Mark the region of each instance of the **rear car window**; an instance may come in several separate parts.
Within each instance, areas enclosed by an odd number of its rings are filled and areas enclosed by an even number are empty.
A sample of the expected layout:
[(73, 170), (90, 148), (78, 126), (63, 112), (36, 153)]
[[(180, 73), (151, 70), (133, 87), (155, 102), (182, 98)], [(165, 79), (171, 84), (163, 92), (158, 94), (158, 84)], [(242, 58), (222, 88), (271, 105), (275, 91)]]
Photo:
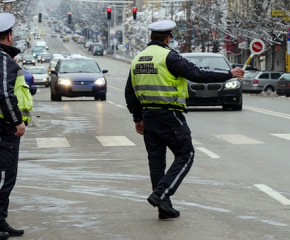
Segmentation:
[(271, 79), (277, 79), (282, 75), (280, 73), (271, 73)]
[(269, 79), (269, 73), (262, 73), (259, 77), (259, 79)]

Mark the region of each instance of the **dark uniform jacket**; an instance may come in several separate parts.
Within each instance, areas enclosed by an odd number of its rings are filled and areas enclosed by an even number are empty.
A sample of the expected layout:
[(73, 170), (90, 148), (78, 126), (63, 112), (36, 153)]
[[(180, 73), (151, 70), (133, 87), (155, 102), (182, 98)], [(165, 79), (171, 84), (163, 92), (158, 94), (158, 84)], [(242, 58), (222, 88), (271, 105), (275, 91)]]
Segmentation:
[[(17, 75), (19, 69), (19, 65), (15, 62), (13, 58), (21, 51), (15, 47), (11, 47), (6, 45), (0, 44), (0, 105), (4, 120), (9, 122), (14, 126), (16, 126), (22, 123), (22, 116), (17, 104), (18, 103), (17, 98), (14, 94), (14, 87)], [(0, 118), (2, 122), (3, 118)]]
[[(186, 78), (188, 80), (194, 82), (204, 83), (215, 82), (223, 82), (233, 77), (231, 71), (226, 71), (225, 73), (217, 72), (213, 70), (203, 69), (179, 55), (176, 51), (172, 50), (169, 53), (166, 59), (166, 64), (169, 71), (173, 76)], [(125, 89), (125, 95), (127, 106), (129, 110), (133, 115), (134, 122), (140, 122), (142, 119), (142, 106), (135, 94), (132, 86), (131, 75), (130, 71), (127, 81)], [(168, 48), (168, 46), (162, 42), (158, 41), (151, 41), (147, 46), (153, 45), (157, 45), (161, 47)]]

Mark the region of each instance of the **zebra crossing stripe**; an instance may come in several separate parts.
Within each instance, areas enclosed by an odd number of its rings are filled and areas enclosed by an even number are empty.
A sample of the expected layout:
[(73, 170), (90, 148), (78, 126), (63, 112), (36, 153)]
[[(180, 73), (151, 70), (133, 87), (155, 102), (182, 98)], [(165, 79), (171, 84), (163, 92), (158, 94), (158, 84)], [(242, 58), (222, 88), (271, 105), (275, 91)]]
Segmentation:
[(227, 134), (223, 135), (216, 135), (217, 138), (221, 139), (233, 144), (263, 144), (264, 142), (259, 141), (249, 137), (243, 136), (245, 135), (237, 134)]
[(54, 137), (52, 138), (36, 138), (36, 140), (38, 148), (63, 148), (70, 147), (70, 145), (66, 138), (64, 137)]
[(273, 136), (279, 137), (287, 140), (290, 140), (290, 134), (270, 134)]
[(281, 203), (281, 204), (286, 205), (290, 205), (290, 200), (285, 197), (279, 193), (275, 191), (271, 188), (266, 185), (262, 184), (254, 184), (254, 186), (255, 186), (262, 191), (273, 198)]
[(135, 144), (126, 137), (124, 136), (96, 136), (96, 137), (100, 143), (104, 146), (136, 146)]
[(211, 158), (216, 158), (214, 159), (221, 158), (216, 154), (203, 147), (198, 147), (195, 149), (197, 149), (202, 152), (209, 156)]

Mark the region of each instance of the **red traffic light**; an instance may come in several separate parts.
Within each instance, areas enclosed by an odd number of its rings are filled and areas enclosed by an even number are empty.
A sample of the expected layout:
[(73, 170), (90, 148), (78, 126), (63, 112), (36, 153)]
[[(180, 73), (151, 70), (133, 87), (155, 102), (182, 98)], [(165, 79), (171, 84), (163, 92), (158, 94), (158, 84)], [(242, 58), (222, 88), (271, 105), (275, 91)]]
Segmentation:
[(134, 6), (132, 10), (133, 14), (133, 19), (136, 20), (137, 16), (137, 8), (135, 7)]
[(109, 6), (107, 9), (107, 13), (111, 13), (111, 8)]

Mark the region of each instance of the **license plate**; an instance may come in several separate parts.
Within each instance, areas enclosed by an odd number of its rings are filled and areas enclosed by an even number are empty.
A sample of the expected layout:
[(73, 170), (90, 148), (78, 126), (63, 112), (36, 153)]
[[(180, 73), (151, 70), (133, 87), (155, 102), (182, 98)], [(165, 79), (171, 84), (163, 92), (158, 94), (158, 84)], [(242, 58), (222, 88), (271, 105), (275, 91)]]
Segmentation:
[(72, 89), (72, 91), (77, 92), (91, 92), (92, 91), (92, 87), (90, 86), (73, 86)]

